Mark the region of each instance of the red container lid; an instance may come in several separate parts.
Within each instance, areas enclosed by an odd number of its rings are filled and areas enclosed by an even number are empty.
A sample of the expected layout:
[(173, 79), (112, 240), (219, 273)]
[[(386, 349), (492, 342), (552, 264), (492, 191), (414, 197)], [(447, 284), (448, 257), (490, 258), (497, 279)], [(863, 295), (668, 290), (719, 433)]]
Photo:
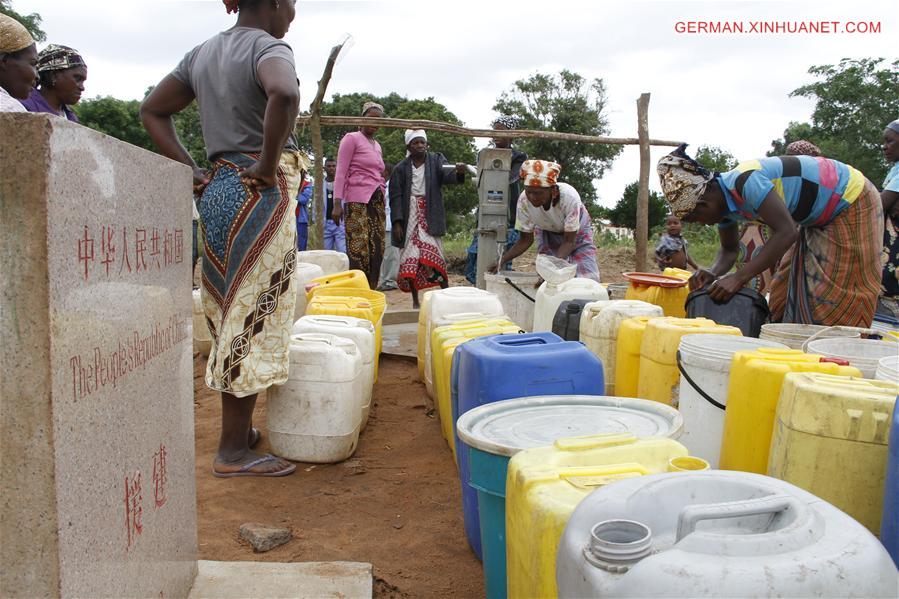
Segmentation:
[(688, 281), (675, 277), (655, 273), (635, 272), (627, 272), (621, 274), (631, 282), (641, 285), (650, 286), (656, 286), (666, 288), (674, 288), (686, 286)]

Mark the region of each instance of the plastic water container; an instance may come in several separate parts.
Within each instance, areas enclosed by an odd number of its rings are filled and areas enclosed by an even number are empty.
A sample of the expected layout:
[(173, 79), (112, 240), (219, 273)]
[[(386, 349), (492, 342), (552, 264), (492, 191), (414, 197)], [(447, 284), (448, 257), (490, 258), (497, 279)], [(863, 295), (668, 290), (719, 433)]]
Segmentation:
[(306, 284), (324, 274), (320, 266), (316, 264), (297, 262), (294, 274), (297, 295), (294, 314), (294, 322), (304, 315), (308, 303), (305, 288)]
[(456, 347), (472, 339), (489, 335), (502, 334), (513, 334), (521, 332), (518, 325), (505, 318), (478, 318), (435, 328), (432, 334), (432, 359), (435, 400), (440, 421), (442, 434), (452, 450), (454, 458), (456, 458), (455, 435), (453, 429), (453, 421), (451, 403), (450, 375)]
[(854, 367), (831, 362), (819, 355), (813, 355), (790, 349), (760, 348), (753, 351), (742, 351), (735, 353), (732, 359), (724, 428), (719, 463), (720, 469), (745, 471), (765, 474), (767, 470), (775, 413), (784, 378), (789, 372), (817, 372), (828, 374), (860, 377), (861, 373)]
[(324, 275), (327, 275), (344, 271), (349, 270), (349, 259), (346, 253), (328, 250), (309, 250), (297, 252), (297, 261), (300, 262), (318, 265), (322, 270)]
[(627, 290), (629, 286), (629, 283), (613, 283), (606, 285), (610, 300), (624, 300), (626, 295)]
[(317, 290), (328, 287), (342, 287), (360, 289), (366, 290), (370, 289), (365, 273), (360, 270), (348, 270), (317, 277), (308, 281), (304, 287), (307, 297), (307, 302)]
[(875, 374), (875, 378), (879, 380), (891, 381), (894, 382), (899, 383), (899, 355), (894, 356), (887, 356), (880, 359)]
[(202, 357), (207, 357), (210, 355), (212, 342), (213, 341), (211, 333), (207, 324), (205, 314), (202, 303), (201, 290), (196, 288), (193, 292), (193, 308), (192, 313), (193, 343), (194, 351), (199, 352)]
[[(452, 421), (455, 426), (460, 416), (470, 410), (482, 405), (508, 399), (529, 396), (581, 394), (586, 395), (602, 395), (604, 390), (603, 370), (600, 361), (580, 343), (564, 341), (551, 332), (494, 336), (475, 339), (458, 347), (453, 363), (458, 366), (450, 388), (457, 391), (451, 396)], [(457, 434), (455, 440), (462, 493), (463, 513), (467, 538), (477, 556), (481, 556), (477, 496), (474, 489), (469, 486), (470, 472), (467, 450)]]
[(778, 404), (767, 473), (804, 489), (841, 509), (876, 534), (880, 529), (884, 483), (888, 453), (889, 424), (899, 387), (896, 383), (812, 373), (792, 373), (786, 375)]
[(425, 321), (426, 334), (424, 350), (424, 380), (428, 394), (434, 398), (433, 383), (433, 369), (431, 361), (431, 349), (430, 344), (432, 331), (439, 324), (449, 324), (443, 321), (448, 315), (465, 314), (480, 315), (486, 317), (497, 317), (504, 316), (503, 305), (495, 294), (473, 287), (451, 287), (435, 291), (431, 294)]
[(346, 316), (320, 315), (306, 315), (295, 323), (292, 331), (294, 335), (308, 333), (325, 333), (352, 340), (359, 349), (362, 363), (361, 384), (362, 401), (361, 424), (361, 429), (365, 429), (370, 411), (373, 386), (375, 379), (375, 370), (376, 358), (374, 340), (375, 333), (374, 326), (369, 320)]
[(485, 273), (486, 290), (497, 295), (509, 319), (520, 326), (526, 332), (532, 332), (537, 289), (541, 280), (538, 274), (529, 272), (501, 271), (496, 274)]
[(767, 302), (763, 296), (753, 289), (745, 288), (738, 291), (729, 301), (721, 303), (710, 298), (708, 287), (691, 292), (686, 299), (686, 308), (687, 316), (691, 318), (700, 317), (705, 317), (719, 324), (729, 325), (738, 327), (744, 336), (758, 338), (763, 324), (767, 321), (770, 314)]
[(624, 299), (644, 301), (662, 307), (665, 316), (684, 318), (686, 316), (685, 303), (690, 290), (686, 284), (675, 287), (666, 287), (650, 284), (646, 284), (631, 280)]
[(884, 495), (880, 539), (891, 555), (895, 564), (899, 567), (899, 406), (898, 401), (892, 413), (889, 441), (887, 469), (884, 488)]
[[(852, 333), (830, 327), (819, 325), (793, 324), (770, 323), (762, 326), (759, 338), (781, 343), (792, 349), (802, 350), (805, 343), (812, 336), (820, 334), (818, 338), (851, 337), (859, 337), (859, 333)], [(826, 328), (831, 330), (822, 333)]]
[(440, 290), (434, 289), (428, 289), (420, 297), (420, 306), (418, 314), (417, 341), (417, 362), (419, 381), (425, 383), (425, 350), (427, 334), (427, 316), (430, 304), (430, 297)]
[(648, 323), (653, 317), (634, 317), (622, 321), (618, 331), (618, 338), (616, 350), (616, 372), (615, 377), (616, 395), (626, 397), (637, 397), (639, 378), (640, 352), (643, 337)]
[(649, 321), (642, 339), (640, 355), (639, 380), (637, 387), (637, 397), (655, 401), (678, 407), (679, 403), (679, 385), (680, 377), (676, 358), (681, 338), (687, 335), (707, 333), (737, 336), (741, 336), (741, 331), (735, 327), (717, 324), (710, 320), (702, 318), (689, 319), (668, 317)]
[(591, 279), (581, 278), (574, 278), (556, 285), (546, 281), (538, 288), (535, 306), (534, 321), (534, 332), (551, 331), (553, 319), (558, 307), (563, 301), (577, 299), (585, 299), (593, 301), (608, 300), (608, 294), (605, 288), (599, 283)]
[(766, 347), (787, 349), (785, 345), (775, 342), (739, 336), (711, 334), (685, 335), (681, 340), (678, 353), (678, 364), (681, 373), (679, 387), (679, 409), (684, 418), (684, 432), (680, 440), (690, 451), (691, 455), (704, 459), (714, 468), (718, 467), (723, 432), (732, 357), (735, 352)]
[[(661, 307), (635, 300), (614, 300), (591, 302), (585, 306), (580, 322), (579, 340), (603, 363), (605, 375), (606, 395), (618, 395), (615, 384), (617, 364), (616, 358), (619, 329), (622, 322), (630, 318), (641, 316), (648, 317), (659, 317), (663, 316)], [(639, 361), (639, 344), (636, 348), (637, 361)], [(634, 380), (634, 394), (636, 393), (636, 380)]]
[(551, 396), (522, 398), (496, 402), (471, 410), (460, 416), (457, 425), (458, 435), (468, 449), (471, 468), (470, 488), (477, 490), (480, 529), (486, 592), (489, 599), (507, 596), (506, 548), (506, 489), (507, 467), (510, 458), (521, 450), (551, 445), (558, 439), (610, 433), (631, 434), (637, 437), (677, 437), (682, 427), (682, 419), (676, 410), (664, 405), (627, 398), (587, 396)]
[(552, 332), (565, 340), (572, 341), (579, 341), (580, 333), (580, 324), (584, 307), (593, 300), (578, 299), (562, 301), (558, 307), (552, 321)]
[(830, 504), (786, 482), (755, 474), (711, 470), (697, 473), (648, 475), (602, 487), (584, 499), (573, 513), (564, 532), (557, 558), (557, 579), (560, 598), (613, 597), (896, 597), (899, 575), (883, 547), (864, 527)]
[(697, 458), (687, 457), (687, 449), (679, 442), (666, 438), (639, 439), (630, 433), (560, 439), (550, 446), (523, 450), (512, 457), (509, 463), (506, 484), (506, 542), (508, 591), (511, 597), (557, 597), (555, 559), (564, 528), (571, 514), (583, 498), (601, 486), (637, 476), (671, 471), (706, 470), (709, 464)]
[(362, 361), (361, 352), (352, 340), (327, 334), (306, 333), (292, 336), (290, 347), (290, 367), (288, 381), (283, 385), (269, 387), (267, 403), (267, 419), (272, 453), (294, 461), (321, 463), (339, 462), (351, 456), (356, 449), (361, 425), (362, 401)]
[(894, 343), (871, 339), (837, 338), (835, 339), (817, 339), (808, 343), (806, 351), (828, 357), (843, 359), (859, 369), (865, 378), (874, 378), (881, 358), (886, 357), (899, 357), (899, 346)]
[[(360, 299), (369, 303), (372, 311), (371, 321), (375, 328), (375, 338), (376, 354), (380, 356), (382, 344), (382, 326), (383, 316), (387, 306), (387, 302), (385, 294), (379, 291), (354, 287), (343, 287), (329, 286), (322, 288), (314, 288), (310, 301), (314, 301), (320, 298), (325, 299), (331, 297), (350, 297)], [(375, 379), (377, 382), (378, 367), (376, 362), (375, 371)]]

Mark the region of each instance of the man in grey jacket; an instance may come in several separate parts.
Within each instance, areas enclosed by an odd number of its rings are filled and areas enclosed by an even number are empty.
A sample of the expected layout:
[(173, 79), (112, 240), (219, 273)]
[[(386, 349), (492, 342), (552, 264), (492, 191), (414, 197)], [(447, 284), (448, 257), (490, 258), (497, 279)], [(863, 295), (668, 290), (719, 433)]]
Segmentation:
[(466, 168), (465, 164), (458, 164), (453, 168), (442, 154), (428, 152), (427, 136), (423, 130), (407, 130), (405, 136), (408, 156), (396, 165), (390, 178), (389, 187), (390, 207), (392, 224), (391, 239), (392, 245), (401, 249), (400, 265), (397, 283), (400, 289), (412, 293), (413, 307), (418, 308), (418, 291), (431, 287), (448, 288), (448, 278), (440, 239), (446, 232), (446, 216), (442, 190), (443, 185), (464, 182)]

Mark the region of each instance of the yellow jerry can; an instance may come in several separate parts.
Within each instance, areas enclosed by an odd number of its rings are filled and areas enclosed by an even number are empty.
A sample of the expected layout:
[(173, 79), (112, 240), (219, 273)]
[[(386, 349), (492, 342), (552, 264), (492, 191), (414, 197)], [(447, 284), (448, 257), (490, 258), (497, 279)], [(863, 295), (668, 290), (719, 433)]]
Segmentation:
[(741, 330), (736, 327), (717, 324), (713, 321), (705, 318), (686, 318), (664, 317), (649, 322), (644, 333), (641, 345), (637, 397), (654, 401), (677, 407), (680, 378), (677, 362), (677, 354), (681, 338), (689, 334), (720, 334), (742, 336)]
[(891, 418), (899, 386), (892, 382), (806, 372), (786, 374), (778, 403), (768, 466), (768, 475), (784, 480), (806, 490), (846, 512), (875, 534), (879, 534), (888, 454), (888, 440)]
[[(375, 327), (375, 339), (376, 355), (380, 356), (382, 344), (382, 323), (383, 315), (386, 310), (387, 304), (386, 297), (384, 293), (375, 290), (347, 287), (330, 286), (318, 289), (313, 289), (311, 300), (320, 297), (332, 297), (337, 296), (358, 298), (367, 301), (371, 306), (373, 314), (371, 321)], [(377, 379), (377, 365), (376, 367), (376, 381)]]
[(647, 324), (653, 317), (635, 317), (623, 321), (618, 330), (615, 366), (615, 395), (621, 397), (629, 397), (636, 398), (639, 378), (640, 352), (643, 337)]
[(364, 272), (360, 270), (349, 270), (314, 278), (306, 283), (306, 297), (308, 302), (316, 291), (329, 287), (340, 287), (361, 289), (366, 290), (370, 289), (367, 279)]
[[(665, 316), (678, 317), (682, 318), (686, 316), (685, 304), (689, 291), (689, 286), (673, 287), (664, 287), (656, 285), (646, 285), (631, 281), (625, 294), (625, 300), (639, 300), (662, 307)], [(668, 269), (662, 274), (686, 280), (691, 273), (677, 269)], [(681, 273), (687, 273), (686, 277)]]
[(694, 458), (689, 458), (687, 448), (670, 438), (639, 438), (627, 433), (559, 439), (551, 446), (524, 450), (514, 455), (509, 463), (506, 484), (506, 531), (508, 595), (511, 599), (538, 597), (556, 597), (556, 555), (560, 539), (570, 516), (582, 499), (597, 488), (620, 480), (644, 475), (689, 469), (702, 470), (709, 468), (707, 462)]
[(817, 372), (828, 374), (861, 377), (861, 372), (857, 368), (828, 361), (821, 356), (792, 349), (760, 348), (753, 351), (736, 352), (732, 359), (719, 466), (720, 470), (736, 470), (765, 474), (767, 470), (770, 446), (777, 404), (784, 378), (789, 372)]
[(427, 336), (427, 317), (431, 295), (437, 291), (437, 289), (431, 289), (423, 293), (421, 297), (418, 319), (417, 348), (417, 363), (419, 379), (423, 384), (425, 381), (424, 374), (424, 370), (426, 362), (425, 355), (425, 340)]

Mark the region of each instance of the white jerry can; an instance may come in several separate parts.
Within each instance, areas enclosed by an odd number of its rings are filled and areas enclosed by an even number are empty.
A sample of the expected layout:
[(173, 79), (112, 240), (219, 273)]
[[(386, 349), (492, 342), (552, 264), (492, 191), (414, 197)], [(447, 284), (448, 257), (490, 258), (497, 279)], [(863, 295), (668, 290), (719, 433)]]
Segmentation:
[(293, 320), (294, 322), (303, 316), (305, 313), (307, 302), (305, 287), (308, 282), (324, 275), (322, 268), (316, 264), (297, 262), (294, 274), (294, 281), (296, 296), (296, 301)]
[(540, 332), (551, 331), (553, 318), (560, 304), (564, 301), (578, 299), (596, 301), (605, 301), (609, 300), (607, 290), (601, 284), (591, 279), (581, 278), (573, 278), (558, 284), (553, 284), (546, 280), (538, 289), (535, 304), (533, 332)]
[(329, 250), (309, 250), (297, 252), (297, 261), (301, 263), (314, 264), (319, 266), (322, 270), (324, 275), (328, 275), (344, 271), (349, 270), (349, 259), (346, 253)]

